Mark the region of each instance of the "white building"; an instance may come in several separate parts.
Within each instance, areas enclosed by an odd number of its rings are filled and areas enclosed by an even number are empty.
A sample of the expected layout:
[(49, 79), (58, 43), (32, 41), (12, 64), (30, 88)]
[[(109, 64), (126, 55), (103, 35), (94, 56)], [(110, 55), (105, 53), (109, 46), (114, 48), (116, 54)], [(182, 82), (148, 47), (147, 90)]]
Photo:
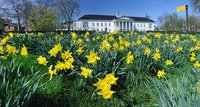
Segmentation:
[(82, 30), (99, 31), (105, 31), (109, 32), (118, 31), (153, 31), (155, 26), (155, 25), (154, 21), (148, 18), (144, 17), (140, 17), (124, 16), (119, 16), (119, 14), (115, 16), (107, 15), (85, 15), (81, 17), (80, 17), (78, 21), (73, 23), (73, 30)]

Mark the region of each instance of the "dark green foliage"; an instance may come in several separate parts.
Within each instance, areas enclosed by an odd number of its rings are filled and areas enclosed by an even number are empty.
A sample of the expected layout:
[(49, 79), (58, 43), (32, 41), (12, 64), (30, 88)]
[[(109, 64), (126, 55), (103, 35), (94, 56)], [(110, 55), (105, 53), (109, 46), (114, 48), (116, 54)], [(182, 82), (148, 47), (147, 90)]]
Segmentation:
[[(21, 70), (20, 66), (16, 66), (14, 61), (9, 64), (0, 63), (0, 93), (0, 106), (3, 107), (8, 107), (15, 106), (15, 107), (19, 106), (23, 106), (27, 105), (28, 101), (31, 96), (36, 90), (39, 84), (40, 80), (42, 76), (38, 75), (41, 72), (39, 71), (34, 71), (33, 67), (28, 70), (24, 71)], [(26, 76), (24, 72), (28, 73), (27, 74)]]

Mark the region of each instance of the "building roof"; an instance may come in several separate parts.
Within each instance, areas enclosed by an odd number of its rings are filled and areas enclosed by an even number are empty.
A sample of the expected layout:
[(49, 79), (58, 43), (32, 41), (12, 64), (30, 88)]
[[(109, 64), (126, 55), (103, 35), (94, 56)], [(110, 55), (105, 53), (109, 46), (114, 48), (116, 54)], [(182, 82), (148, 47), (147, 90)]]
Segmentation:
[(148, 18), (144, 17), (140, 17), (126, 16), (120, 16), (120, 17), (109, 15), (85, 15), (81, 17), (80, 16), (79, 20), (112, 20), (117, 19), (121, 17), (125, 17), (133, 19), (134, 21), (147, 22), (154, 22), (154, 21)]

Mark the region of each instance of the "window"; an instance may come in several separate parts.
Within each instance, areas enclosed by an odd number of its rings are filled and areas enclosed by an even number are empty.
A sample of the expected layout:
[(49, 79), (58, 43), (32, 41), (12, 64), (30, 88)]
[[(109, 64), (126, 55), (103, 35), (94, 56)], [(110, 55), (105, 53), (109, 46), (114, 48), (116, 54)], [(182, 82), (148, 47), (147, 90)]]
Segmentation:
[(101, 23), (101, 26), (103, 26), (103, 23)]
[(105, 23), (106, 28), (107, 27), (107, 23)]
[(111, 26), (111, 23), (109, 23), (109, 26)]
[(143, 27), (145, 27), (145, 24), (143, 24)]
[(149, 25), (149, 28), (153, 28), (151, 27), (153, 26), (151, 22)]
[(137, 24), (137, 27), (139, 27), (139, 24)]
[(129, 27), (129, 22), (127, 22), (127, 31), (129, 31), (129, 29), (130, 25)]
[(142, 27), (142, 24), (140, 24), (140, 27)]
[(97, 23), (97, 26), (99, 26), (99, 23)]
[(95, 23), (93, 23), (93, 26), (95, 26)]
[(130, 31), (132, 31), (133, 25), (132, 21), (131, 23), (130, 21)]
[(96, 30), (99, 31), (99, 29)]
[(88, 22), (83, 22), (83, 27), (86, 28), (88, 27)]

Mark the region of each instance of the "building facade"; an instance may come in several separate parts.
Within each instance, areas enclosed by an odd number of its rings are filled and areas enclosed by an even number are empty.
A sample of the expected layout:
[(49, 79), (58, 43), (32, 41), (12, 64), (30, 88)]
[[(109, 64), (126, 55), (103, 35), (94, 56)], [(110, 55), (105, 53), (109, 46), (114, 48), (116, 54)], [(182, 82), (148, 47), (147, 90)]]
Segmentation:
[(106, 32), (121, 31), (153, 31), (155, 29), (155, 25), (154, 21), (148, 18), (144, 17), (137, 17), (127, 16), (123, 16), (115, 15), (117, 16), (105, 15), (85, 15), (81, 17), (80, 17), (78, 21), (73, 23), (73, 27), (72, 30), (85, 30), (101, 32), (106, 31)]

